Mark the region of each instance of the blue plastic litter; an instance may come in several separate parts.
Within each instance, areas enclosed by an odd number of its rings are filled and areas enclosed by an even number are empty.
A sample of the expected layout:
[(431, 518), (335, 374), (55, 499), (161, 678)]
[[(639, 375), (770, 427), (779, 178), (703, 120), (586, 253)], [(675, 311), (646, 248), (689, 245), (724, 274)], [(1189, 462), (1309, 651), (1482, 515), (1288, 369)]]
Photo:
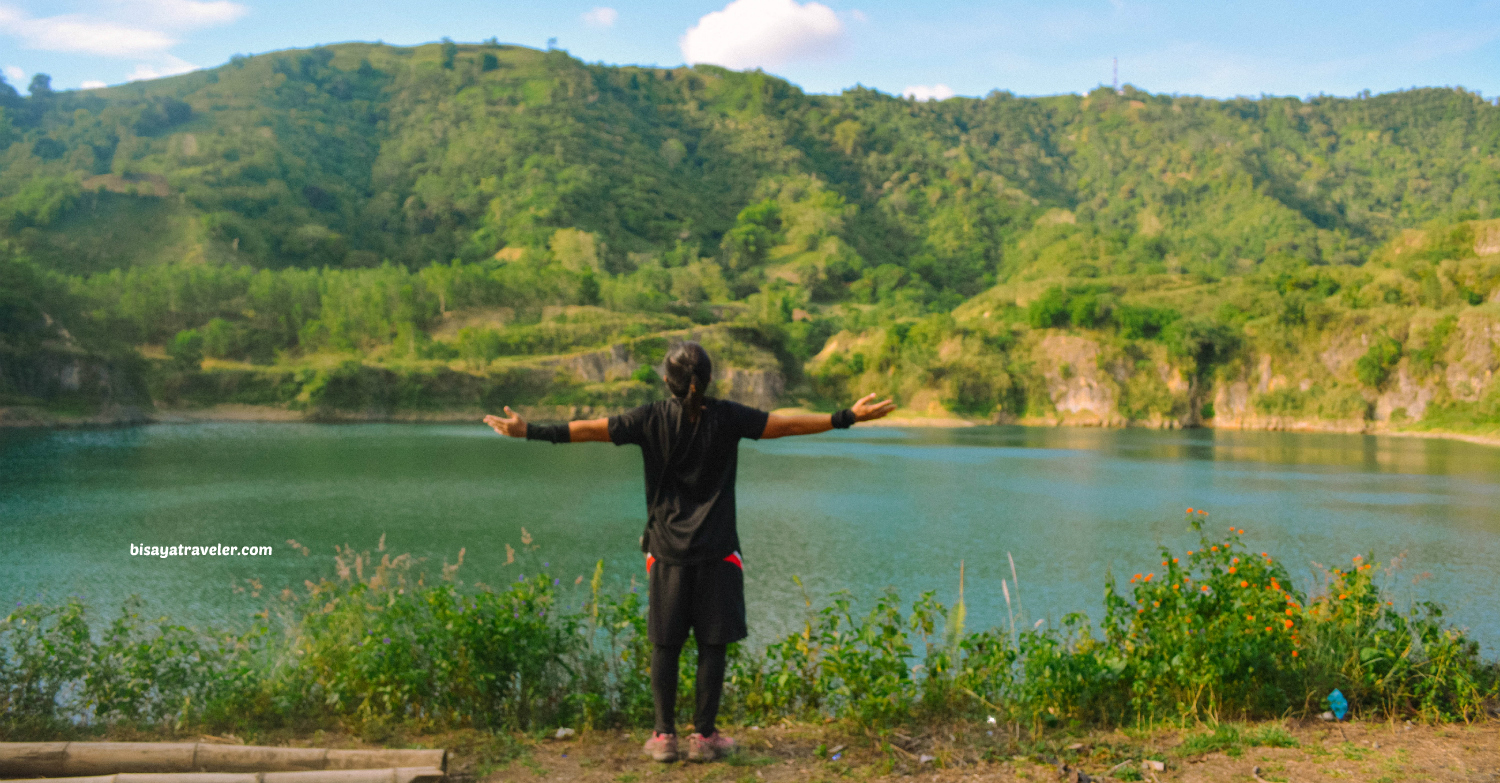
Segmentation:
[(1328, 702), (1331, 710), (1336, 720), (1343, 720), (1348, 710), (1348, 703), (1346, 698), (1339, 689), (1335, 689), (1328, 695)]

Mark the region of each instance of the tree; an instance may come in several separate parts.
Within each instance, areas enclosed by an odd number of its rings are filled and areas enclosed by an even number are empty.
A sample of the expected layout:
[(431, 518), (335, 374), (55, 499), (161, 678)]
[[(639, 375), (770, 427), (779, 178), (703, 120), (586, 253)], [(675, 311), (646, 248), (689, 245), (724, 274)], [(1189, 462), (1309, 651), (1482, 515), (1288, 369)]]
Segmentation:
[(50, 97), (54, 94), (50, 83), (52, 78), (47, 74), (39, 73), (33, 77), (29, 87), (29, 93), (34, 98), (43, 98)]
[(188, 371), (200, 369), (204, 356), (204, 336), (195, 329), (188, 329), (178, 332), (166, 349), (168, 355), (174, 367), (181, 371)]

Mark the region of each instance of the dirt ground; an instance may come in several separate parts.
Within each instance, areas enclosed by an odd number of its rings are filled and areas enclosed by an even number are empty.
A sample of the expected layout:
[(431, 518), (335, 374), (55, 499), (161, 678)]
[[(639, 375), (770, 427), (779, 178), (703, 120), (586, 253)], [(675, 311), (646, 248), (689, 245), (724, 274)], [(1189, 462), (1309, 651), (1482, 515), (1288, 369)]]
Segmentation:
[[(1281, 742), (1295, 747), (1267, 747), (1236, 743), (1212, 752), (1193, 752), (1183, 741), (1208, 730), (1100, 733), (1034, 742), (1025, 754), (1014, 752), (1018, 746), (980, 726), (943, 730), (922, 738), (889, 731), (884, 738), (851, 734), (837, 727), (796, 726), (726, 730), (740, 742), (740, 751), (728, 760), (708, 764), (656, 763), (640, 755), (646, 732), (592, 732), (561, 740), (551, 738), (522, 740), (518, 755), (508, 761), (486, 762), (473, 753), (457, 752), (450, 768), (456, 779), (490, 783), (543, 780), (621, 783), (832, 781), (1018, 781), (1093, 780), (1297, 782), (1308, 781), (1489, 781), (1500, 783), (1500, 720), (1481, 723), (1432, 726), (1403, 723), (1285, 723)], [(1239, 727), (1242, 736), (1254, 736), (1268, 724)]]

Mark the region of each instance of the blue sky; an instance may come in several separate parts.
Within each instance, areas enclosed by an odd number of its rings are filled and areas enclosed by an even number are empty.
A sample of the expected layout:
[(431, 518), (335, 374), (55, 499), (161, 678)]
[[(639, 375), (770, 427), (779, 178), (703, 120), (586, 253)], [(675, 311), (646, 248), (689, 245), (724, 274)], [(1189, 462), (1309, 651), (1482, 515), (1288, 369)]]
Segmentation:
[(447, 36), (464, 43), (496, 37), (503, 42), (543, 48), (550, 37), (575, 56), (590, 62), (664, 65), (709, 61), (735, 68), (762, 67), (814, 92), (836, 92), (856, 84), (920, 96), (981, 95), (997, 88), (1027, 95), (1081, 92), (1111, 80), (1111, 59), (1118, 56), (1120, 80), (1150, 91), (1213, 96), (1352, 94), (1364, 89), (1381, 92), (1416, 86), (1463, 86), (1492, 97), (1500, 93), (1500, 0), (1455, 0), (1451, 2), (1312, 2), (1212, 3), (1171, 0), (1085, 0), (921, 3), (872, 0), (602, 0), (538, 2), (431, 0), (419, 4), (275, 0), (0, 0), (0, 69), (22, 91), (36, 72), (50, 73), (55, 89), (98, 86), (222, 64), (232, 55), (355, 40), (416, 44)]

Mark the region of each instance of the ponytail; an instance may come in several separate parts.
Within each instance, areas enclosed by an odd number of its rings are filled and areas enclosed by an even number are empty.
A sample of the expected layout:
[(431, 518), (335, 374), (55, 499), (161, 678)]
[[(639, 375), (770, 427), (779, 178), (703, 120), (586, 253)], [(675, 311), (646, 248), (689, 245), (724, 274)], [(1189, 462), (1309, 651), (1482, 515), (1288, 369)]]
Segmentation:
[(668, 353), (665, 360), (665, 381), (674, 396), (681, 400), (684, 414), (688, 421), (696, 423), (704, 406), (706, 392), (712, 377), (712, 363), (705, 349), (699, 343), (688, 341), (674, 346)]

